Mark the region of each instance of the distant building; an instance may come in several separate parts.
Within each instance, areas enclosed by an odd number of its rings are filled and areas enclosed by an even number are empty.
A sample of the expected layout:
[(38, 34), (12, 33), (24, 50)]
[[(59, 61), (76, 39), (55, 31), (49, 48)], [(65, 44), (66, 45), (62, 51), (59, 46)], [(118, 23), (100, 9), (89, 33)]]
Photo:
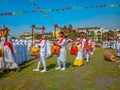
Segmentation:
[(29, 32), (25, 32), (19, 36), (21, 36), (21, 38), (26, 39), (31, 39), (32, 38), (32, 34)]
[(118, 38), (120, 38), (120, 32), (118, 32), (117, 35)]
[[(98, 36), (101, 36), (102, 38), (103, 28), (99, 27), (86, 27), (84, 28), (72, 28), (71, 31), (74, 32), (79, 33), (81, 37), (82, 36), (85, 36), (86, 34), (90, 35), (93, 31), (96, 39)], [(60, 30), (56, 30), (56, 37), (59, 37), (59, 32), (63, 29), (58, 29)], [(52, 32), (53, 34), (53, 38), (54, 36), (54, 31)]]
[(116, 39), (120, 37), (120, 29), (112, 29), (108, 30), (104, 30), (103, 33), (103, 37), (107, 39)]
[[(56, 30), (56, 38), (60, 37), (59, 36), (59, 32), (62, 30)], [(52, 35), (54, 38), (54, 33), (55, 33), (53, 29)]]
[(99, 27), (86, 27), (82, 28), (72, 28), (72, 31), (80, 33), (80, 37), (84, 37), (88, 35), (88, 36), (91, 35), (92, 32), (94, 34), (94, 38), (98, 38), (96, 39), (100, 38), (98, 39), (102, 38), (103, 28)]
[(44, 35), (44, 37), (49, 36), (47, 37), (51, 37), (52, 33), (50, 32), (45, 32)]

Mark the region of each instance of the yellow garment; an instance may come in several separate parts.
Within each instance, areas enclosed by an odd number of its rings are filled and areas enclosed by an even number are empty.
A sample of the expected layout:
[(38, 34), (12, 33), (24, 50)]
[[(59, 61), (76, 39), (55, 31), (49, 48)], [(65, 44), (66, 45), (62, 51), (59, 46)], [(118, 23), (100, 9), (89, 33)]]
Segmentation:
[(80, 60), (76, 59), (74, 61), (74, 65), (77, 66), (82, 66), (84, 64), (83, 60), (78, 59)]

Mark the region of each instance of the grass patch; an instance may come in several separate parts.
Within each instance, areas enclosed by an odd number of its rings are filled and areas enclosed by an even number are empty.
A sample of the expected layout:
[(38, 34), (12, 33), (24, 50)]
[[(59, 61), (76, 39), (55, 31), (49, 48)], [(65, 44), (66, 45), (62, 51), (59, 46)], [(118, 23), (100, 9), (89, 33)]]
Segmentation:
[[(20, 66), (21, 70), (20, 72), (16, 72), (12, 71), (8, 73), (6, 73), (0, 72), (0, 90), (41, 90), (102, 90), (106, 89), (111, 90), (119, 90), (120, 86), (120, 82), (117, 80), (120, 80), (120, 68), (118, 68), (118, 65), (120, 65), (120, 62), (117, 63), (104, 60), (104, 59), (103, 55), (106, 50), (106, 49), (97, 48), (94, 55), (92, 56), (90, 56), (90, 61), (88, 64), (84, 59), (84, 65), (80, 67), (73, 67), (73, 61), (75, 58), (75, 56), (69, 55), (69, 52), (67, 52), (67, 69), (64, 71), (56, 71), (55, 68), (57, 67), (56, 56), (54, 55), (48, 59), (47, 60), (47, 66), (48, 72), (44, 73), (39, 72), (35, 72), (31, 71), (37, 66), (37, 60), (33, 60), (26, 63)], [(117, 52), (115, 50), (111, 50), (115, 53)], [(43, 68), (43, 66), (41, 66), (41, 71)], [(117, 59), (120, 60), (120, 58)], [(104, 82), (106, 83), (103, 83)], [(102, 83), (104, 84), (101, 84)]]

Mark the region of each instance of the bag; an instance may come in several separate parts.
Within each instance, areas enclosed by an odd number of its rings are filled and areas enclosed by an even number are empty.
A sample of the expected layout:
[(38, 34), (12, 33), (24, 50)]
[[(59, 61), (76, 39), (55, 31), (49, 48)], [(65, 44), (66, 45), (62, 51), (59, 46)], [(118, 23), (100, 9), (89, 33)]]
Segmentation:
[(30, 47), (30, 56), (39, 56), (40, 54), (40, 48), (36, 47)]
[(52, 54), (56, 54), (59, 55), (60, 53), (60, 47), (55, 45), (53, 45), (52, 48)]
[(78, 48), (74, 46), (72, 46), (70, 50), (70, 55), (77, 55), (78, 51)]
[(0, 48), (0, 57), (4, 57), (4, 48)]

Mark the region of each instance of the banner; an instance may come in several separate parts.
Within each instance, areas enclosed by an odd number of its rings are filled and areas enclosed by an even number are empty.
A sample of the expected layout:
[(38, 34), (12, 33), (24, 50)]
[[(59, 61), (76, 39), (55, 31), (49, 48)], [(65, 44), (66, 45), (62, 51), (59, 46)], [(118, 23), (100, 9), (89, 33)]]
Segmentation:
[[(26, 14), (30, 13), (43, 12), (41, 13), (45, 12), (43, 13), (53, 12), (64, 11), (71, 10), (75, 10), (73, 9), (78, 10), (88, 9), (95, 8), (102, 8), (106, 7), (107, 8), (120, 7), (120, 4), (107, 4), (92, 6), (79, 6), (81, 7), (75, 6), (67, 7), (59, 9), (48, 9), (44, 10), (42, 9), (38, 6), (37, 5), (36, 3), (33, 3), (33, 6), (36, 6), (37, 9), (36, 10), (26, 11), (10, 12), (6, 12), (0, 13), (0, 16), (10, 16), (15, 15)], [(34, 0), (31, 1), (33, 2)]]
[[(36, 5), (38, 4), (33, 1), (35, 0), (30, 1), (32, 0), (29, 1), (33, 2), (33, 6), (34, 6), (38, 9), (33, 11), (35, 12), (40, 11), (50, 22), (54, 25), (53, 19), (52, 21), (51, 18), (44, 12), (49, 12), (49, 10), (43, 10), (39, 7), (41, 6)], [(59, 9), (55, 9), (58, 11), (59, 11)]]

